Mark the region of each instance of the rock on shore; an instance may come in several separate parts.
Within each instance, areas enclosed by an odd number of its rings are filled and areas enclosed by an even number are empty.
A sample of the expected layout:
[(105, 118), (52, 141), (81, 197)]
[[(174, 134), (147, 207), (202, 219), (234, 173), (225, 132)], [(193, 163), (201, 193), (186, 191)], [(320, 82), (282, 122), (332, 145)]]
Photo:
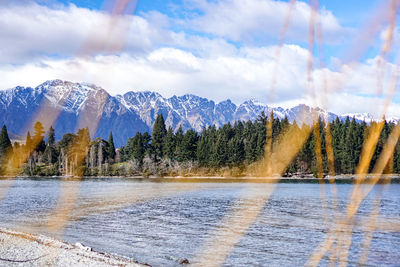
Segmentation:
[(87, 266), (146, 266), (129, 259), (120, 257), (87, 249), (82, 249), (82, 245), (74, 245), (44, 236), (24, 233), (8, 229), (0, 228), (0, 266)]

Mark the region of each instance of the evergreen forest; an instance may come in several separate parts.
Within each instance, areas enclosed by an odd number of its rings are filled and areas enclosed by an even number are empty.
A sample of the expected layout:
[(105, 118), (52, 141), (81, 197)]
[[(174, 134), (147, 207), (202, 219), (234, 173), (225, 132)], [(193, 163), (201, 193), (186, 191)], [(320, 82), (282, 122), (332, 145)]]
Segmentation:
[[(299, 126), (295, 121), (290, 123), (287, 118), (280, 119), (262, 114), (254, 121), (238, 121), (233, 124), (228, 123), (220, 127), (210, 126), (199, 133), (191, 129), (184, 132), (181, 127), (175, 132), (170, 126), (167, 130), (163, 115), (158, 115), (155, 121), (152, 133), (137, 133), (121, 148), (115, 148), (111, 131), (108, 140), (98, 138), (91, 140), (88, 128), (79, 129), (76, 133), (66, 133), (58, 142), (51, 126), (46, 132), (41, 122), (35, 122), (32, 134), (28, 132), (24, 143), (11, 142), (5, 125), (1, 128), (0, 139), (0, 175), (51, 176), (119, 176), (220, 176), (229, 177), (252, 176), (263, 176), (260, 166), (265, 163), (265, 148), (267, 143), (276, 144), (288, 128), (300, 130), (308, 129), (311, 134), (282, 175), (287, 176), (317, 175), (317, 162), (316, 151), (321, 153), (323, 174), (354, 174), (370, 127), (376, 127), (378, 122), (367, 124), (348, 117), (343, 121), (338, 118), (326, 125), (320, 118), (314, 126), (304, 125)], [(389, 135), (396, 125), (385, 121), (370, 164), (370, 172), (380, 155)], [(385, 173), (400, 173), (400, 143), (398, 142), (386, 166)], [(331, 140), (334, 159), (334, 172), (328, 168), (329, 163), (326, 146), (326, 134), (329, 130), (331, 134)], [(267, 131), (267, 124), (271, 125), (272, 132)], [(315, 145), (320, 142), (320, 151)]]

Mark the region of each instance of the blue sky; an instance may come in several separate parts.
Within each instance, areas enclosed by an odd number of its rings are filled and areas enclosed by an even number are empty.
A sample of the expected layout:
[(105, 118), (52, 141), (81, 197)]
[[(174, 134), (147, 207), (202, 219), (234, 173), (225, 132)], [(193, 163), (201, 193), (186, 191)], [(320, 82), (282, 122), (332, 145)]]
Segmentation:
[[(319, 3), (319, 8), (331, 11), (343, 27), (354, 30), (355, 32), (364, 30), (366, 26), (366, 22), (371, 18), (376, 10), (380, 8), (382, 1), (374, 0), (361, 0), (343, 1), (321, 0)], [(171, 18), (183, 19), (188, 16), (195, 16), (201, 14), (201, 10), (195, 8), (190, 1), (180, 0), (170, 0), (134, 1), (130, 1), (136, 4), (136, 8), (131, 13), (139, 16), (149, 12), (157, 11)], [(107, 7), (111, 6), (118, 1), (108, 0), (40, 0), (36, 2), (45, 5), (53, 6), (60, 3), (67, 6), (71, 4), (84, 8), (106, 12), (111, 12)], [(332, 57), (340, 57), (346, 53), (346, 46), (350, 42), (342, 42), (344, 43), (331, 45), (325, 44), (324, 49), (328, 60)], [(203, 32), (185, 28), (179, 25), (174, 25), (169, 28), (173, 31), (184, 31), (190, 34), (195, 34), (203, 36), (211, 36)], [(254, 38), (253, 45), (277, 44), (277, 36), (271, 36), (267, 39)], [(362, 60), (369, 58), (379, 52), (379, 46), (374, 44), (362, 58)], [(239, 48), (242, 44), (241, 40), (227, 40)], [(293, 42), (305, 48), (309, 45), (303, 41), (301, 42)], [(281, 2), (290, 2), (282, 0)], [(187, 8), (193, 6), (193, 9)], [(209, 1), (212, 2), (219, 2), (217, 1)], [(309, 1), (302, 1), (307, 3)]]
[[(380, 1), (376, 0), (359, 0), (343, 1), (322, 0), (318, 1), (320, 6), (332, 11), (340, 20), (343, 25), (352, 27), (355, 26), (361, 26), (360, 24), (370, 15), (369, 13), (379, 6)], [(161, 0), (141, 1), (139, 0), (136, 9), (137, 12), (147, 12), (152, 10), (156, 10), (169, 15), (174, 15), (171, 11), (171, 6), (175, 5), (178, 6), (182, 6), (184, 1), (178, 0)], [(93, 9), (102, 9), (105, 1), (103, 0), (61, 0), (60, 3), (67, 5), (72, 3), (78, 6)], [(43, 0), (43, 4), (49, 3), (49, 1)]]
[[(277, 45), (280, 30), (290, 6), (288, 1), (264, 0), (174, 0), (130, 1), (130, 7), (137, 7), (116, 16), (111, 16), (111, 11), (120, 0), (24, 0), (20, 1), (2, 0), (0, 4), (0, 38), (2, 42), (0, 54), (0, 90), (20, 85), (35, 86), (49, 79), (57, 78), (79, 82), (91, 82), (103, 87), (112, 94), (121, 94), (131, 90), (146, 90), (157, 91), (166, 97), (190, 93), (220, 101), (229, 98), (238, 104), (252, 97), (269, 104), (288, 107), (301, 103), (320, 106), (338, 113), (370, 112), (380, 115), (376, 103), (383, 102), (389, 91), (395, 67), (396, 55), (389, 51), (381, 60), (379, 56), (389, 31), (390, 1), (341, 1), (319, 0), (319, 16), (324, 40), (325, 70), (320, 64), (319, 46), (316, 42), (313, 51), (312, 87), (308, 82), (308, 31), (312, 7), (308, 1), (296, 1), (283, 45), (279, 51)], [(388, 112), (389, 116), (400, 116), (399, 98), (397, 93)], [(392, 51), (398, 51), (399, 34), (397, 24), (393, 31)], [(274, 73), (278, 73), (272, 96), (271, 89)], [(383, 93), (378, 93), (379, 81), (383, 84)], [(328, 85), (328, 94), (323, 87), (325, 80)], [(370, 40), (364, 37), (372, 32)], [(311, 88), (315, 88), (316, 94), (312, 93)], [(278, 50), (280, 57), (277, 62)]]
[[(331, 11), (344, 27), (361, 30), (365, 25), (365, 23), (380, 6), (383, 1), (373, 0), (361, 0), (343, 1), (321, 0), (319, 2), (320, 9), (321, 8)], [(170, 17), (178, 18), (182, 18), (188, 13), (187, 9), (183, 8), (185, 1), (179, 0), (160, 0), (142, 1), (132, 1), (137, 3), (134, 13), (139, 14), (155, 11), (162, 13)], [(56, 1), (54, 0), (49, 3), (63, 3), (65, 5), (73, 4), (77, 6), (97, 10), (104, 10), (107, 3), (113, 1), (95, 0), (64, 0)], [(335, 45), (334, 48), (327, 46), (328, 56), (338, 56), (340, 52), (343, 52), (340, 46)], [(50, 0), (43, 0), (43, 4), (48, 4)], [(186, 1), (186, 5), (190, 5), (190, 1)], [(306, 46), (303, 42), (299, 44), (305, 47)], [(197, 10), (192, 10), (194, 14)], [(177, 29), (172, 27), (172, 31)], [(290, 2), (284, 0), (281, 2)], [(277, 40), (271, 40), (272, 42)]]

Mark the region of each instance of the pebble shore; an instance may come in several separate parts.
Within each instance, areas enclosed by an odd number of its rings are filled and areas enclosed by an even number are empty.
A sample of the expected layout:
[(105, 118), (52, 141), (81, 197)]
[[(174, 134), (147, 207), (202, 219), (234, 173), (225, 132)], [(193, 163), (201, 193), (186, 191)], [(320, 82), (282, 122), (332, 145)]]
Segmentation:
[(138, 266), (147, 266), (149, 265), (140, 264), (133, 260), (105, 253), (93, 251), (90, 247), (85, 247), (78, 243), (74, 245), (58, 240), (41, 235), (37, 235), (20, 232), (9, 229), (0, 228), (0, 266), (83, 266)]

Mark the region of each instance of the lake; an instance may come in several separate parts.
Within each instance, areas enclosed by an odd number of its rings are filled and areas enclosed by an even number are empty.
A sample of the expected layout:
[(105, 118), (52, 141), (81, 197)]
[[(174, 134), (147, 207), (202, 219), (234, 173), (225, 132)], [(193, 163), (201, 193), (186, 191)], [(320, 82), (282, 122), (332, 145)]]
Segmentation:
[[(20, 178), (13, 180), (0, 180), (0, 192), (8, 192), (0, 203), (0, 226), (53, 236), (72, 243), (80, 242), (97, 250), (124, 256), (156, 266), (177, 266), (179, 258), (186, 258), (193, 262), (206, 248), (208, 243), (218, 230), (230, 227), (229, 222), (251, 223), (249, 229), (231, 229), (233, 234), (243, 230), (243, 235), (224, 262), (223, 266), (297, 266), (305, 264), (314, 250), (319, 246), (333, 226), (332, 222), (346, 211), (354, 185), (350, 184), (322, 185), (311, 183), (283, 183), (275, 184), (232, 182), (195, 182), (191, 181), (172, 182), (114, 178), (85, 179), (81, 181), (52, 178)], [(364, 235), (367, 223), (374, 220), (369, 217), (371, 210), (376, 212), (376, 196), (381, 196), (377, 226), (372, 238), (367, 266), (400, 266), (400, 184), (377, 185), (362, 203), (355, 216), (348, 265), (353, 266), (358, 264)], [(247, 212), (257, 212), (259, 206), (260, 212), (253, 222), (246, 217)], [(328, 253), (321, 261), (321, 265), (329, 265)], [(273, 192), (266, 203), (265, 197), (268, 192)], [(242, 207), (245, 213), (237, 213), (237, 207)], [(64, 225), (65, 214), (69, 216), (68, 222)], [(327, 194), (320, 195), (323, 187)], [(214, 253), (219, 254), (218, 246)], [(337, 195), (333, 193), (336, 187)], [(337, 209), (333, 208), (337, 202)]]

